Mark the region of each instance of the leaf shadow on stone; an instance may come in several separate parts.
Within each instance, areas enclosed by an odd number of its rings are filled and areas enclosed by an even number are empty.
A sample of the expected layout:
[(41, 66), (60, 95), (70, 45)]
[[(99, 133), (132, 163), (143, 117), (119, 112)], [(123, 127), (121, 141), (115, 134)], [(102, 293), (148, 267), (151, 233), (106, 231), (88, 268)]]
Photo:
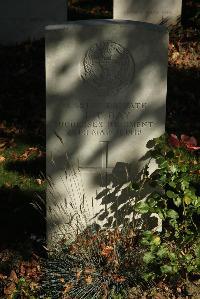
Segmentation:
[[(138, 191), (131, 188), (131, 184), (136, 181), (143, 175), (144, 169), (140, 171), (136, 172), (135, 173), (136, 165), (134, 169), (132, 165), (126, 163), (118, 162), (112, 172), (108, 177), (106, 181), (102, 182), (103, 191), (102, 191), (97, 195), (96, 200), (101, 200), (101, 205), (106, 207), (94, 216), (103, 223), (104, 223), (103, 227), (111, 228), (118, 227), (123, 227), (129, 225), (139, 229), (145, 229), (143, 228), (154, 229), (158, 224), (158, 220), (157, 218), (147, 214), (139, 216), (134, 208), (138, 201), (145, 199), (149, 194), (152, 189), (146, 186), (146, 188), (142, 189), (138, 196)], [(146, 157), (149, 157), (149, 152), (147, 152)], [(141, 159), (146, 161), (145, 156)], [(108, 211), (107, 206), (110, 206)], [(111, 186), (110, 189), (107, 185)]]

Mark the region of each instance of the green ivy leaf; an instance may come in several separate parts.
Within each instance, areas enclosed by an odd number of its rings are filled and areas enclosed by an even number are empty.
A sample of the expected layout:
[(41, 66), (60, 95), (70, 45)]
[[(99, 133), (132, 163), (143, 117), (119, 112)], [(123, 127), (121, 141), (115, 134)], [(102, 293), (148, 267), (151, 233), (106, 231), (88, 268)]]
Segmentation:
[(137, 204), (135, 209), (137, 213), (138, 212), (142, 214), (144, 214), (148, 213), (149, 209), (149, 205), (145, 202), (143, 201)]
[(181, 183), (181, 189), (184, 191), (189, 188), (189, 182), (185, 180), (184, 179)]
[(164, 212), (158, 211), (158, 215), (161, 220), (164, 220), (165, 218), (164, 214), (162, 213)]
[(179, 217), (178, 213), (174, 210), (170, 209), (169, 211), (168, 209), (167, 215), (169, 218), (174, 219), (178, 219)]
[(154, 245), (159, 246), (161, 242), (161, 240), (159, 236), (157, 235), (158, 236), (153, 236), (151, 244), (152, 243)]
[(177, 258), (175, 253), (171, 252), (168, 253), (170, 254), (168, 254), (171, 261), (175, 261)]
[(190, 262), (193, 258), (194, 257), (190, 254), (186, 254), (188, 255), (185, 255), (185, 259)]
[(168, 249), (166, 247), (162, 246), (157, 252), (157, 256), (162, 259), (162, 258), (166, 257), (168, 253)]
[(195, 249), (195, 253), (198, 258), (200, 258), (200, 247), (198, 247)]
[(166, 192), (166, 194), (167, 196), (172, 199), (177, 197), (177, 196), (173, 191), (169, 190)]
[(161, 271), (164, 275), (165, 274), (173, 273), (173, 267), (170, 265), (165, 265), (161, 266)]
[(149, 272), (148, 273), (144, 273), (143, 276), (143, 277), (145, 281), (154, 280), (155, 278), (155, 273)]
[(176, 183), (172, 181), (170, 181), (169, 184), (169, 186), (173, 187), (171, 188), (176, 188)]
[(157, 164), (159, 165), (165, 162), (167, 160), (163, 157), (160, 157), (156, 159)]
[(179, 265), (173, 265), (172, 270), (173, 268), (173, 273), (177, 273), (179, 269), (178, 266)]
[(152, 239), (153, 237), (153, 235), (151, 231), (149, 230), (143, 232), (143, 236), (146, 238)]
[(176, 197), (178, 198), (173, 198), (173, 200), (174, 204), (178, 207), (181, 205), (182, 201), (180, 197)]
[(155, 256), (151, 253), (153, 252), (147, 252), (144, 254), (143, 261), (147, 264), (148, 264), (152, 262), (155, 258)]
[(149, 205), (152, 209), (155, 205), (156, 207), (157, 202), (158, 201), (153, 198), (148, 198), (147, 202), (148, 202)]
[(191, 204), (192, 200), (190, 196), (186, 195), (185, 195), (183, 199), (186, 205), (187, 205)]
[(159, 165), (161, 169), (163, 169), (167, 167), (168, 165), (168, 161), (165, 161)]
[(190, 272), (196, 271), (195, 270), (196, 267), (193, 265), (188, 265), (187, 267), (187, 271)]
[(170, 166), (170, 169), (172, 173), (176, 173), (178, 168), (177, 167), (177, 166), (173, 164), (173, 165)]

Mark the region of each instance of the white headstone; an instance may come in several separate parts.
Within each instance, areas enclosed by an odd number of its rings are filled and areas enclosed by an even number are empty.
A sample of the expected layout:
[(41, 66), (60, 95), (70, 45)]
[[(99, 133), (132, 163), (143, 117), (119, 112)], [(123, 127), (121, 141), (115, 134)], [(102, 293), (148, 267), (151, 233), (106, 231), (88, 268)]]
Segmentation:
[(164, 23), (162, 24), (171, 25), (176, 24), (181, 15), (182, 7), (182, 0), (113, 0), (114, 13), (113, 13), (114, 19), (118, 19), (131, 20), (151, 23), (155, 24), (159, 24)]
[(47, 193), (47, 209), (48, 235), (56, 237), (79, 231), (93, 222), (103, 225), (121, 223), (131, 212), (127, 196), (120, 187), (128, 179), (130, 168), (134, 175), (140, 171), (144, 163), (138, 160), (144, 156), (147, 150), (146, 145), (149, 139), (160, 136), (165, 130), (165, 115), (167, 84), (168, 40), (167, 30), (161, 26), (136, 22), (122, 21), (103, 20), (99, 21), (86, 21), (70, 22), (65, 25), (47, 27), (46, 38), (46, 69), (47, 103), (47, 174), (51, 181)]
[(13, 44), (22, 42), (29, 39), (38, 39), (44, 36), (45, 26), (49, 25), (58, 24), (67, 21), (67, 0), (22, 0), (18, 1), (14, 0), (2, 0), (0, 3), (0, 44)]

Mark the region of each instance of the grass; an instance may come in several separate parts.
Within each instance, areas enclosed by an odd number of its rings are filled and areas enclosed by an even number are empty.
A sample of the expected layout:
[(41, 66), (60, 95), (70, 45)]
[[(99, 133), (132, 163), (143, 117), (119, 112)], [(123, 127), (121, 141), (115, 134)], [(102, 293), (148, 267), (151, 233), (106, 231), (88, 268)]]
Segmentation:
[(10, 188), (17, 185), (21, 190), (27, 190), (32, 191), (39, 192), (44, 190), (44, 184), (39, 184), (37, 180), (42, 177), (42, 171), (40, 174), (40, 166), (42, 166), (41, 171), (44, 167), (42, 159), (38, 163), (38, 159), (35, 155), (31, 155), (26, 161), (16, 160), (16, 156), (20, 157), (25, 152), (27, 148), (30, 148), (34, 145), (30, 144), (26, 144), (17, 140), (16, 142), (16, 146), (12, 148), (6, 149), (3, 153), (3, 157), (5, 157), (5, 162), (0, 164), (0, 187), (5, 186)]
[(7, 125), (6, 127), (5, 122), (1, 126), (1, 134), (0, 143), (5, 144), (5, 148), (0, 153), (0, 157), (4, 159), (0, 164), (0, 229), (1, 241), (0, 248), (6, 247), (8, 243), (12, 246), (17, 245), (12, 241), (21, 242), (25, 239), (30, 239), (30, 235), (45, 236), (45, 208), (43, 204), (41, 207), (42, 216), (34, 206), (39, 202), (38, 196), (45, 198), (45, 185), (43, 177), (45, 173), (45, 164), (44, 147), (42, 144), (41, 139), (34, 135), (28, 134), (30, 135), (25, 134), (26, 130), (20, 130), (14, 126)]

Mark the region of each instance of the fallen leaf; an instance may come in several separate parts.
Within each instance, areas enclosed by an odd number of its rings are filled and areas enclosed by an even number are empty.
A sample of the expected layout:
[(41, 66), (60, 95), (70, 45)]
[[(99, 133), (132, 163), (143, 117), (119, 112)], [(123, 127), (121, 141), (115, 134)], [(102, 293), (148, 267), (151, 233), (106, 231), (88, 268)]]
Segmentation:
[(107, 246), (104, 248), (103, 249), (101, 253), (101, 255), (106, 257), (113, 251), (113, 247), (111, 246)]
[(3, 185), (7, 188), (9, 188), (13, 185), (11, 183), (7, 182)]
[(38, 185), (42, 185), (43, 181), (40, 179), (36, 179), (36, 181)]
[(30, 284), (30, 287), (32, 291), (34, 291), (39, 288), (39, 284), (35, 282), (32, 281)]
[(122, 283), (127, 280), (126, 279), (124, 276), (114, 275), (113, 274), (113, 279), (118, 283)]
[(77, 271), (76, 275), (76, 279), (79, 280), (80, 280), (82, 271), (80, 270), (78, 271)]
[(16, 272), (13, 270), (12, 270), (9, 277), (9, 280), (15, 283), (19, 282), (18, 281), (18, 278)]
[(85, 274), (90, 274), (94, 272), (95, 270), (95, 269), (90, 267), (86, 267), (84, 271)]
[(60, 282), (64, 284), (65, 283), (65, 279), (63, 278), (58, 279), (60, 280)]
[(7, 278), (7, 276), (6, 276), (1, 273), (0, 274), (0, 280), (3, 280)]
[(13, 146), (14, 146), (14, 139), (11, 139), (11, 140), (8, 138), (0, 138), (0, 151), (4, 151), (5, 149), (10, 147)]
[(21, 161), (26, 161), (30, 156), (34, 154), (35, 155), (39, 156), (40, 158), (41, 154), (41, 151), (36, 147), (31, 147), (27, 149), (26, 149), (24, 153), (19, 156), (18, 159), (23, 160)]
[(0, 156), (0, 163), (4, 162), (6, 159), (4, 156)]
[(176, 59), (180, 56), (179, 52), (175, 51), (177, 52), (174, 52), (172, 55), (172, 59), (174, 60), (178, 60)]
[(71, 283), (66, 283), (64, 287), (63, 295), (64, 294), (65, 294), (69, 292), (73, 287), (73, 284)]
[(91, 284), (93, 281), (93, 279), (91, 275), (89, 275), (85, 277), (85, 280), (86, 284)]
[(14, 282), (10, 282), (5, 288), (4, 286), (4, 294), (7, 295), (12, 295), (16, 288), (16, 286)]

